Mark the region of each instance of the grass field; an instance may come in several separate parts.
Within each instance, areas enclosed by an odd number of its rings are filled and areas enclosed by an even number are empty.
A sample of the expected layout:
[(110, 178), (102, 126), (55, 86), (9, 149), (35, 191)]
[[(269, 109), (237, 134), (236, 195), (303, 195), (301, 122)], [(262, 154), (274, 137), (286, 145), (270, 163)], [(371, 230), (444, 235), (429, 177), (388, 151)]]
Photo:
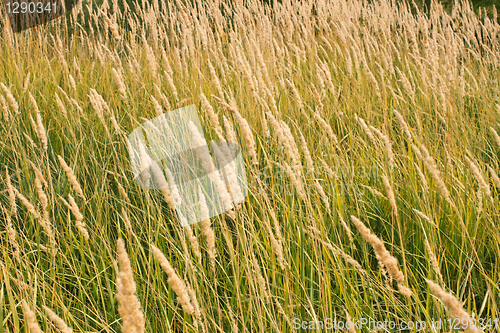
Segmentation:
[[(359, 323), (346, 332), (383, 332), (395, 330), (358, 325), (363, 320), (417, 324), (401, 332), (480, 332), (469, 324), (477, 323), (486, 332), (497, 332), (500, 325), (500, 215), (500, 104), (499, 97), (500, 27), (496, 18), (478, 17), (467, 2), (459, 2), (449, 14), (435, 3), (427, 17), (407, 2), (344, 0), (283, 1), (271, 7), (256, 1), (140, 2), (135, 9), (116, 2), (99, 5), (88, 1), (63, 20), (12, 35), (2, 9), (0, 28), (0, 191), (0, 332), (262, 332), (325, 331), (326, 318)], [(235, 142), (242, 147), (248, 183), (246, 201), (229, 212), (184, 229), (171, 205), (174, 190), (145, 190), (134, 183), (126, 136), (142, 123), (161, 114), (195, 103), (207, 140)]]

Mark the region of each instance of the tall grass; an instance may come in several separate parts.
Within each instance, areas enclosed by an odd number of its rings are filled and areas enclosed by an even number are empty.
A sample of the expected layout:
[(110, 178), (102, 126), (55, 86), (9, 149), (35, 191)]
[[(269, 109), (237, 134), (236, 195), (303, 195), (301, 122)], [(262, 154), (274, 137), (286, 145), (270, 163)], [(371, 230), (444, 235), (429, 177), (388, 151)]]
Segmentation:
[[(258, 1), (138, 2), (134, 10), (120, 0), (98, 4), (89, 0), (65, 19), (13, 35), (4, 18), (0, 24), (0, 164), (0, 217), (1, 225), (0, 332), (58, 332), (57, 327), (76, 332), (120, 332), (123, 326), (152, 332), (291, 332), (298, 321), (355, 320), (444, 322), (441, 330), (427, 328), (425, 332), (450, 331), (449, 319), (483, 318), (493, 325), (499, 320), (500, 272), (500, 195), (499, 97), (500, 25), (484, 15), (477, 17), (468, 2), (459, 2), (449, 14), (435, 1), (427, 15), (408, 2), (345, 0), (281, 1), (269, 6)], [(183, 229), (173, 209), (176, 202), (161, 191), (141, 189), (133, 181), (126, 135), (149, 118), (191, 104), (197, 104), (207, 140), (235, 142), (242, 146), (248, 183), (246, 201), (232, 208), (233, 190), (218, 186), (226, 194), (228, 213), (191, 226)], [(137, 316), (120, 317), (128, 312), (126, 299), (132, 299)], [(128, 271), (129, 288), (115, 282)]]

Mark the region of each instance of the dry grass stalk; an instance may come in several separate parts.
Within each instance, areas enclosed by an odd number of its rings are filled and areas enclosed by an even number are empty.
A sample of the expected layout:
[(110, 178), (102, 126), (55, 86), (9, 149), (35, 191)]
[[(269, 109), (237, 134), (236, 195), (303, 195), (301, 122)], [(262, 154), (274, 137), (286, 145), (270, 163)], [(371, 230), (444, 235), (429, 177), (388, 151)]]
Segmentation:
[(33, 96), (29, 92), (29, 98), (31, 102), (32, 106), (36, 113), (36, 123), (34, 127), (36, 133), (41, 142), (42, 142), (43, 148), (46, 151), (48, 147), (48, 141), (45, 128), (43, 124), (43, 120), (36, 101)]
[(61, 112), (66, 119), (67, 117), (67, 111), (65, 106), (63, 102), (60, 98), (56, 91), (55, 96), (56, 104), (57, 104)]
[(178, 302), (180, 303), (184, 311), (185, 311), (189, 314), (194, 314), (194, 309), (190, 297), (184, 282), (177, 274), (172, 267), (165, 256), (156, 246), (150, 245), (152, 250), (153, 254), (158, 261), (163, 270), (167, 273), (168, 277), (167, 282), (174, 291), (176, 293)]
[(84, 217), (83, 216), (77, 204), (76, 203), (74, 198), (70, 195), (68, 195), (69, 205), (70, 203), (70, 209), (75, 217), (76, 218), (75, 225), (77, 228), (82, 234), (87, 242), (89, 239), (89, 234), (86, 228), (86, 226), (84, 222), (82, 222)]
[(413, 209), (414, 212), (421, 218), (427, 222), (435, 227), (437, 227), (437, 226), (433, 220), (422, 212), (416, 209)]
[(21, 302), (22, 307), (25, 318), (26, 323), (31, 333), (43, 333), (38, 323), (36, 318), (36, 314), (32, 311), (27, 303), (23, 298)]
[(413, 139), (410, 129), (403, 117), (398, 111), (394, 109), (393, 111), (401, 127), (406, 135), (408, 139), (408, 140), (412, 141)]
[(118, 239), (117, 244), (117, 249), (119, 269), (116, 285), (117, 286), (116, 297), (119, 303), (118, 310), (122, 320), (122, 332), (144, 333), (145, 329), (145, 321), (140, 302), (136, 294), (136, 285), (134, 281), (132, 267), (122, 239)]
[(205, 236), (207, 244), (208, 252), (210, 261), (213, 268), (215, 267), (216, 248), (215, 245), (215, 235), (213, 230), (211, 226), (210, 218), (209, 209), (207, 205), (205, 196), (202, 191), (200, 186), (198, 189), (199, 200), (200, 214), (202, 231)]
[(475, 163), (467, 156), (465, 156), (465, 159), (471, 170), (471, 171), (479, 185), (479, 186), (484, 192), (487, 196), (491, 198), (491, 191), (489, 186), (483, 177), (480, 170), (479, 169)]
[(219, 103), (224, 106), (227, 110), (231, 112), (239, 123), (243, 138), (244, 138), (247, 145), (249, 155), (251, 159), (253, 164), (258, 164), (256, 145), (254, 137), (251, 129), (248, 123), (237, 110), (235, 105), (230, 105), (225, 102), (217, 97), (212, 95), (213, 98)]
[(233, 209), (233, 205), (231, 197), (224, 182), (223, 181), (219, 172), (214, 166), (209, 151), (206, 141), (202, 136), (194, 123), (190, 121), (189, 124), (193, 140), (193, 148), (197, 148), (196, 152), (201, 160), (203, 168), (208, 175), (210, 179), (214, 184), (220, 197), (221, 197), (225, 209), (231, 217), (235, 217)]
[(1, 86), (5, 94), (7, 100), (10, 105), (10, 106), (14, 112), (15, 113), (19, 115), (20, 114), (19, 110), (19, 106), (17, 102), (9, 88), (4, 85), (4, 84), (0, 82), (0, 88)]
[(2, 110), (4, 121), (6, 122), (8, 121), (10, 117), (9, 110), (8, 106), (4, 97), (0, 93), (0, 106)]
[(12, 224), (10, 213), (4, 208), (1, 205), (0, 207), (5, 218), (7, 223), (6, 224), (8, 237), (8, 241), (13, 250), (12, 252), (15, 258), (19, 260), (20, 258), (20, 249), (19, 244), (18, 244), (16, 239), (17, 237), (17, 233), (14, 228)]
[(40, 219), (41, 217), (41, 215), (39, 213), (26, 197), (25, 197), (15, 188), (12, 189), (21, 202), (26, 208), (36, 219)]
[(223, 118), (224, 126), (226, 130), (226, 138), (228, 142), (236, 144), (237, 142), (238, 144), (238, 140), (231, 121), (229, 121), (223, 114)]
[(201, 254), (199, 247), (198, 241), (192, 230), (191, 226), (189, 224), (185, 224), (183, 228), (190, 242), (192, 249), (199, 261), (200, 263), (202, 259)]
[(395, 197), (393, 189), (390, 181), (388, 177), (384, 174), (382, 174), (382, 178), (387, 195), (390, 203), (393, 209), (394, 215), (395, 213), (396, 219), (398, 216), (398, 211)]
[(6, 178), (7, 190), (9, 198), (10, 208), (10, 213), (11, 215), (15, 215), (17, 212), (17, 206), (15, 201), (16, 195), (13, 185), (12, 185), (10, 176), (6, 167)]
[(454, 296), (450, 293), (447, 292), (437, 284), (434, 281), (426, 280), (432, 293), (445, 305), (448, 310), (451, 317), (458, 320), (458, 324), (464, 329), (464, 333), (478, 333), (483, 332), (475, 327), (471, 327), (472, 320), (470, 315), (464, 310), (462, 305), (460, 301)]
[(449, 203), (454, 207), (455, 207), (454, 203), (452, 202), (450, 194), (445, 184), (440, 175), (440, 172), (435, 163), (434, 159), (430, 155), (426, 147), (420, 144), (420, 149), (416, 147), (416, 146), (412, 144), (413, 149), (414, 149), (418, 156), (423, 162), (436, 182), (440, 193), (445, 199)]
[(323, 119), (319, 113), (315, 112), (313, 112), (314, 116), (320, 124), (323, 129), (327, 134), (330, 139), (339, 150), (341, 150), (337, 136), (334, 134), (333, 130), (329, 124)]
[(499, 190), (500, 188), (500, 178), (497, 174), (495, 170), (489, 166), (488, 165), (488, 169), (495, 185)]
[(396, 280), (400, 293), (404, 295), (409, 297), (412, 295), (412, 291), (405, 285), (405, 279), (403, 273), (399, 270), (398, 265), (398, 260), (389, 253), (385, 247), (384, 243), (365, 226), (359, 219), (354, 216), (351, 216), (351, 220), (358, 229), (363, 237), (367, 242), (371, 244), (374, 250), (378, 261), (386, 267), (388, 272), (390, 276)]
[(43, 306), (43, 308), (49, 318), (59, 330), (62, 333), (71, 333), (74, 331), (64, 322), (65, 321), (61, 318), (54, 312), (49, 308), (47, 306)]
[(212, 107), (206, 97), (203, 93), (200, 94), (201, 104), (203, 108), (207, 113), (209, 117), (210, 122), (220, 140), (224, 140), (222, 134), (223, 132), (219, 122), (219, 120)]
[(79, 196), (85, 200), (85, 196), (84, 195), (81, 187), (73, 171), (73, 170), (65, 161), (60, 155), (57, 155), (58, 159), (61, 165), (61, 166), (65, 172), (70, 183), (75, 191)]
[(112, 68), (112, 74), (116, 84), (117, 84), (118, 88), (118, 90), (122, 99), (126, 101), (127, 99), (127, 92), (122, 75), (114, 68)]
[(315, 228), (310, 226), (309, 227), (310, 231), (306, 230), (305, 231), (310, 233), (314, 239), (315, 239), (322, 243), (325, 247), (331, 251), (344, 259), (348, 263), (355, 267), (362, 274), (367, 276), (368, 274), (362, 267), (359, 262), (346, 253), (344, 251), (334, 244), (326, 242), (319, 238), (320, 231)]
[(490, 129), (496, 142), (500, 148), (500, 137), (496, 131), (493, 127), (490, 127)]
[(383, 133), (379, 130), (376, 128), (372, 126), (370, 126), (370, 128), (379, 138), (384, 144), (385, 149), (387, 156), (390, 170), (392, 171), (394, 167), (394, 157), (392, 149), (392, 144), (390, 139), (389, 136)]
[(433, 268), (439, 281), (442, 282), (444, 281), (440, 270), (439, 263), (439, 262), (431, 247), (429, 243), (426, 238), (425, 243), (425, 244), (431, 263)]

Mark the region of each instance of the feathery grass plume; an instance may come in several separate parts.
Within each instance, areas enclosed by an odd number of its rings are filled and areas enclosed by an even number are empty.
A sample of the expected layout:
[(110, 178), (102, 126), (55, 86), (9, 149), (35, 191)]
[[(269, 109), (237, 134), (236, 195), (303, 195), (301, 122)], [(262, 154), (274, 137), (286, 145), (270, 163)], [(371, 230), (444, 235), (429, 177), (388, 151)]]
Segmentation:
[(397, 206), (393, 189), (390, 181), (388, 177), (384, 174), (382, 174), (382, 178), (387, 195), (387, 196), (395, 214), (396, 218), (398, 218), (398, 213)]
[(167, 176), (166, 180), (167, 180), (168, 187), (170, 191), (173, 200), (176, 207), (181, 205), (182, 203), (182, 198), (181, 196), (173, 175), (168, 167), (165, 167), (164, 169)]
[(79, 196), (85, 200), (85, 196), (84, 195), (81, 187), (75, 175), (73, 170), (65, 161), (60, 155), (57, 155), (59, 161), (61, 165), (61, 166), (65, 172), (70, 183), (75, 191)]
[(412, 141), (413, 139), (410, 129), (403, 117), (397, 110), (393, 109), (393, 113), (394, 113), (401, 127), (409, 140)]
[(330, 203), (328, 197), (325, 192), (322, 186), (317, 179), (316, 181), (315, 179), (315, 186), (321, 198), (324, 203), (327, 210), (328, 211), (330, 211)]
[(353, 234), (349, 227), (345, 221), (339, 211), (338, 213), (339, 219), (342, 226), (346, 231), (348, 238), (351, 244), (355, 247), (354, 243)]
[(377, 141), (370, 128), (366, 123), (363, 118), (357, 116), (357, 114), (355, 114), (355, 118), (362, 128), (366, 134), (370, 139), (374, 145), (377, 145)]
[(450, 315), (453, 319), (457, 319), (458, 325), (460, 325), (463, 330), (464, 328), (464, 333), (479, 333), (483, 331), (475, 327), (471, 327), (472, 320), (470, 315), (464, 310), (462, 305), (460, 301), (454, 296), (450, 293), (447, 292), (437, 284), (434, 282), (426, 279), (426, 283), (427, 282), (432, 293), (445, 305), (448, 310)]
[(36, 314), (32, 311), (27, 303), (23, 298), (21, 302), (22, 307), (25, 318), (25, 321), (31, 333), (43, 333), (38, 323), (36, 318)]
[(121, 195), (125, 200), (128, 203), (130, 203), (130, 200), (125, 189), (119, 181), (115, 174), (115, 180), (119, 191)]
[(465, 159), (474, 177), (478, 183), (479, 187), (483, 190), (486, 195), (491, 198), (491, 191), (489, 185), (485, 180), (482, 175), (481, 172), (477, 166), (469, 157), (465, 155)]
[(437, 227), (437, 226), (433, 220), (422, 212), (416, 209), (413, 209), (414, 212), (421, 218), (427, 222), (435, 227)]
[(420, 178), (422, 183), (422, 186), (425, 192), (427, 192), (429, 190), (429, 186), (428, 185), (427, 180), (421, 168), (415, 163), (415, 167)]
[(253, 164), (258, 164), (257, 154), (255, 140), (250, 127), (248, 123), (237, 110), (235, 105), (230, 105), (225, 102), (217, 97), (212, 95), (212, 97), (234, 115), (240, 126), (241, 131), (247, 145), (248, 151)]
[(184, 311), (190, 314), (194, 314), (194, 308), (191, 302), (190, 297), (184, 282), (177, 274), (168, 261), (164, 254), (158, 248), (151, 244), (150, 246), (154, 256), (159, 263), (163, 270), (167, 273), (168, 277), (167, 282), (174, 291), (177, 296), (177, 300), (181, 305)]
[(37, 210), (35, 208), (29, 201), (29, 200), (20, 193), (17, 189), (13, 187), (13, 190), (21, 202), (26, 208), (36, 219), (40, 219), (42, 217), (41, 216)]
[(360, 184), (367, 189), (375, 196), (377, 196), (387, 200), (389, 200), (389, 198), (388, 198), (379, 191), (376, 189), (367, 185)]
[(332, 169), (330, 167), (322, 158), (319, 158), (320, 162), (321, 162), (324, 169), (331, 178), (335, 179), (339, 179), (339, 177), (336, 172)]
[(496, 131), (493, 127), (490, 127), (490, 129), (496, 142), (498, 145), (499, 147), (500, 145), (500, 137)]
[(167, 97), (166, 96), (161, 90), (156, 83), (154, 85), (158, 95), (159, 95), (164, 107), (169, 111), (172, 109)]
[(84, 222), (82, 222), (84, 217), (83, 216), (77, 204), (76, 203), (74, 198), (70, 195), (68, 195), (68, 198), (70, 206), (69, 207), (71, 211), (75, 217), (76, 218), (75, 225), (77, 228), (82, 234), (87, 242), (89, 239), (89, 235), (88, 231)]
[(2, 212), (5, 217), (7, 222), (6, 224), (8, 237), (8, 241), (13, 250), (12, 252), (15, 258), (19, 260), (20, 258), (20, 249), (19, 244), (18, 244), (16, 239), (17, 237), (17, 233), (14, 228), (12, 224), (10, 213), (2, 206), (0, 206)]
[(206, 141), (202, 136), (192, 121), (190, 121), (189, 126), (192, 136), (194, 146), (192, 147), (197, 148), (196, 151), (202, 163), (203, 168), (208, 175), (210, 179), (215, 186), (219, 195), (222, 200), (224, 206), (224, 210), (227, 211), (230, 217), (235, 217), (233, 209), (233, 205), (231, 197), (224, 182), (223, 181), (220, 174), (218, 170), (214, 168), (214, 167)]
[(209, 117), (210, 122), (220, 140), (224, 140), (224, 138), (222, 134), (223, 132), (219, 122), (219, 120), (213, 109), (203, 92), (200, 95), (201, 103), (203, 108), (207, 113)]
[(298, 177), (301, 177), (302, 173), (302, 165), (299, 150), (294, 137), (289, 127), (284, 121), (280, 121), (280, 125), (282, 130), (284, 134), (284, 138), (287, 142), (289, 146), (290, 146), (293, 153), (292, 162), (292, 168)]
[(6, 122), (9, 120), (10, 114), (9, 116), (9, 111), (8, 107), (6, 103), (6, 101), (2, 94), (0, 94), (0, 106), (2, 109), (4, 121)]
[(374, 250), (378, 261), (386, 267), (388, 272), (390, 276), (396, 280), (400, 293), (408, 297), (412, 296), (412, 291), (407, 287), (405, 285), (404, 277), (403, 273), (399, 270), (398, 265), (398, 260), (389, 253), (385, 247), (384, 242), (375, 235), (356, 217), (351, 215), (351, 220), (358, 229), (363, 237), (367, 242), (371, 244)]
[(148, 167), (147, 170), (151, 171), (152, 180), (155, 181), (163, 196), (163, 197), (173, 211), (176, 209), (176, 201), (173, 196), (169, 185), (166, 179), (162, 170), (158, 164), (152, 160), (150, 156), (146, 153), (144, 148), (141, 143), (141, 163), (143, 163), (144, 157), (147, 159), (147, 163)]
[(202, 191), (201, 187), (199, 187), (198, 190), (200, 215), (202, 231), (206, 239), (208, 252), (210, 261), (213, 269), (215, 266), (216, 249), (215, 244), (215, 234), (211, 226), (209, 210), (206, 200), (206, 198)]
[(29, 92), (29, 98), (33, 108), (35, 110), (36, 114), (36, 122), (35, 131), (43, 146), (43, 149), (46, 151), (48, 147), (48, 139), (47, 139), (45, 127), (44, 128), (42, 117), (40, 112), (36, 101), (33, 96)]
[(56, 91), (55, 93), (55, 97), (56, 103), (58, 106), (60, 110), (63, 115), (63, 116), (67, 118), (67, 111), (65, 106), (62, 100), (60, 98)]
[(489, 166), (488, 165), (488, 169), (495, 185), (499, 190), (500, 188), (500, 179), (495, 170), (494, 170)]
[(15, 193), (13, 185), (12, 185), (10, 176), (6, 166), (5, 171), (6, 169), (6, 178), (7, 190), (9, 198), (10, 208), (10, 214), (14, 216), (17, 212), (17, 207), (15, 199), (16, 197), (16, 193)]
[[(262, 113), (262, 127), (264, 131), (264, 135), (266, 139), (269, 139), (270, 137), (270, 133), (268, 124), (267, 120), (266, 115), (265, 113)], [(270, 110), (268, 109), (267, 109), (268, 111)]]
[(212, 77), (218, 92), (220, 98), (224, 98), (224, 95), (219, 78), (211, 62), (210, 63), (210, 59), (207, 59), (207, 63), (209, 68), (210, 73)]
[(312, 237), (320, 242), (328, 249), (334, 253), (341, 257), (348, 263), (355, 267), (361, 273), (366, 276), (369, 274), (362, 268), (362, 267), (359, 262), (346, 253), (336, 245), (325, 241), (318, 237), (321, 234), (319, 230), (314, 227), (310, 226), (309, 227), (310, 230), (304, 230), (304, 231), (309, 233)]
[(106, 130), (107, 131), (109, 130), (108, 129), (106, 121), (104, 117), (104, 112), (103, 107), (100, 100), (97, 96), (98, 96), (98, 94), (95, 90), (91, 88), (90, 90), (90, 94), (86, 96), (88, 96), (92, 106), (101, 122)]
[(234, 128), (231, 122), (223, 115), (223, 119), (224, 125), (226, 132), (226, 138), (228, 142), (233, 143), (238, 143), (238, 140), (235, 133)]
[(183, 228), (190, 242), (192, 249), (199, 261), (200, 263), (202, 258), (201, 256), (201, 253), (199, 248), (199, 244), (197, 239), (193, 232), (193, 231), (190, 225), (186, 223), (186, 224), (183, 225)]
[(76, 82), (74, 78), (71, 74), (68, 74), (68, 80), (72, 89), (75, 94), (76, 94), (77, 90), (77, 87)]
[(117, 84), (118, 88), (118, 92), (119, 92), (122, 99), (126, 101), (127, 99), (127, 92), (122, 75), (114, 68), (112, 68), (112, 74), (116, 84)]
[(284, 160), (283, 162), (283, 166), (277, 162), (273, 162), (277, 165), (283, 169), (285, 169), (285, 171), (288, 175), (290, 178), (292, 184), (293, 184), (297, 191), (298, 197), (305, 201), (307, 200), (307, 198), (303, 183), (302, 178), (297, 177), (296, 175), (290, 166)]
[(431, 263), (432, 266), (437, 277), (440, 282), (444, 282), (443, 277), (440, 270), (439, 263), (439, 262), (432, 249), (427, 239), (425, 239), (425, 244)]
[(0, 88), (1, 86), (5, 94), (6, 98), (12, 109), (16, 114), (20, 114), (19, 110), (19, 106), (17, 102), (9, 88), (5, 86), (1, 81), (0, 84)]
[(429, 171), (431, 175), (436, 182), (440, 193), (451, 206), (455, 207), (454, 203), (452, 202), (450, 194), (445, 184), (440, 175), (440, 172), (435, 163), (434, 159), (430, 155), (426, 147), (420, 144), (420, 149), (413, 144), (412, 143), (412, 147)]
[(226, 154), (225, 155), (215, 142), (212, 142), (211, 145), (219, 164), (223, 166), (222, 170), (227, 180), (228, 189), (231, 195), (232, 199), (234, 203), (239, 203), (245, 199), (238, 181), (238, 177), (236, 173), (236, 168), (235, 163), (233, 158), (229, 162), (226, 157), (232, 158), (230, 152), (228, 152), (229, 148), (225, 147), (224, 148)]
[[(280, 123), (270, 112), (266, 112), (267, 117), (268, 116), (269, 120), (272, 125), (279, 140), (283, 145), (287, 154), (292, 161), (292, 165), (295, 166), (296, 171), (300, 170), (299, 168), (301, 164), (300, 159), (300, 155), (298, 154), (298, 150), (292, 135), (288, 127), (284, 122)], [(285, 128), (289, 130), (285, 132)]]
[(320, 124), (323, 129), (327, 134), (330, 139), (339, 150), (341, 150), (337, 136), (334, 133), (330, 125), (323, 119), (319, 113), (315, 112), (313, 112), (314, 116)]
[(294, 83), (287, 79), (284, 79), (292, 93), (299, 109), (302, 109), (303, 107), (303, 103), (299, 93)]
[(201, 319), (202, 315), (201, 313), (199, 304), (194, 290), (189, 283), (187, 283), (186, 288), (189, 294), (194, 311), (195, 318), (194, 323), (195, 328), (199, 327), (197, 326), (199, 321), (201, 325)]
[(127, 231), (133, 235), (135, 235), (135, 234), (133, 230), (131, 222), (127, 213), (125, 209), (125, 208), (122, 207), (122, 217), (124, 221)]
[(174, 95), (174, 99), (177, 101), (179, 101), (178, 96), (177, 89), (174, 82), (172, 77), (165, 71), (164, 70), (164, 74), (167, 80), (167, 82), (170, 88), (173, 95)]
[(252, 260), (256, 277), (257, 277), (257, 280), (262, 292), (264, 293), (264, 297), (267, 302), (270, 298), (270, 294), (268, 290), (267, 283), (267, 282), (262, 274), (262, 272), (260, 266), (256, 257), (254, 251), (251, 251), (252, 256)]
[(392, 149), (392, 144), (390, 139), (389, 136), (383, 133), (378, 129), (372, 126), (370, 126), (370, 128), (379, 138), (384, 144), (385, 149), (387, 156), (390, 170), (392, 171), (394, 167), (394, 155)]
[(116, 293), (116, 297), (119, 303), (118, 310), (122, 320), (122, 332), (144, 333), (145, 329), (145, 321), (140, 302), (136, 294), (136, 285), (134, 281), (132, 267), (122, 239), (117, 239), (117, 249), (119, 269), (116, 285), (117, 289)]
[(164, 112), (162, 107), (156, 98), (152, 95), (151, 94), (151, 99), (153, 103), (156, 116), (161, 116)]
[(48, 317), (57, 328), (62, 332), (60, 333), (71, 333), (74, 331), (64, 322), (65, 321), (61, 318), (54, 312), (49, 308), (47, 306), (43, 306), (43, 308), (46, 313)]
[(307, 145), (307, 143), (302, 133), (300, 132), (299, 131), (301, 143), (301, 147), (306, 161), (307, 169), (309, 174), (313, 174), (314, 172), (314, 163), (311, 157), (311, 155)]
[(44, 211), (47, 209), (48, 205), (48, 199), (47, 195), (46, 195), (42, 185), (42, 182), (38, 174), (36, 174), (35, 179), (35, 188), (36, 186), (38, 196), (40, 200), (40, 202)]

